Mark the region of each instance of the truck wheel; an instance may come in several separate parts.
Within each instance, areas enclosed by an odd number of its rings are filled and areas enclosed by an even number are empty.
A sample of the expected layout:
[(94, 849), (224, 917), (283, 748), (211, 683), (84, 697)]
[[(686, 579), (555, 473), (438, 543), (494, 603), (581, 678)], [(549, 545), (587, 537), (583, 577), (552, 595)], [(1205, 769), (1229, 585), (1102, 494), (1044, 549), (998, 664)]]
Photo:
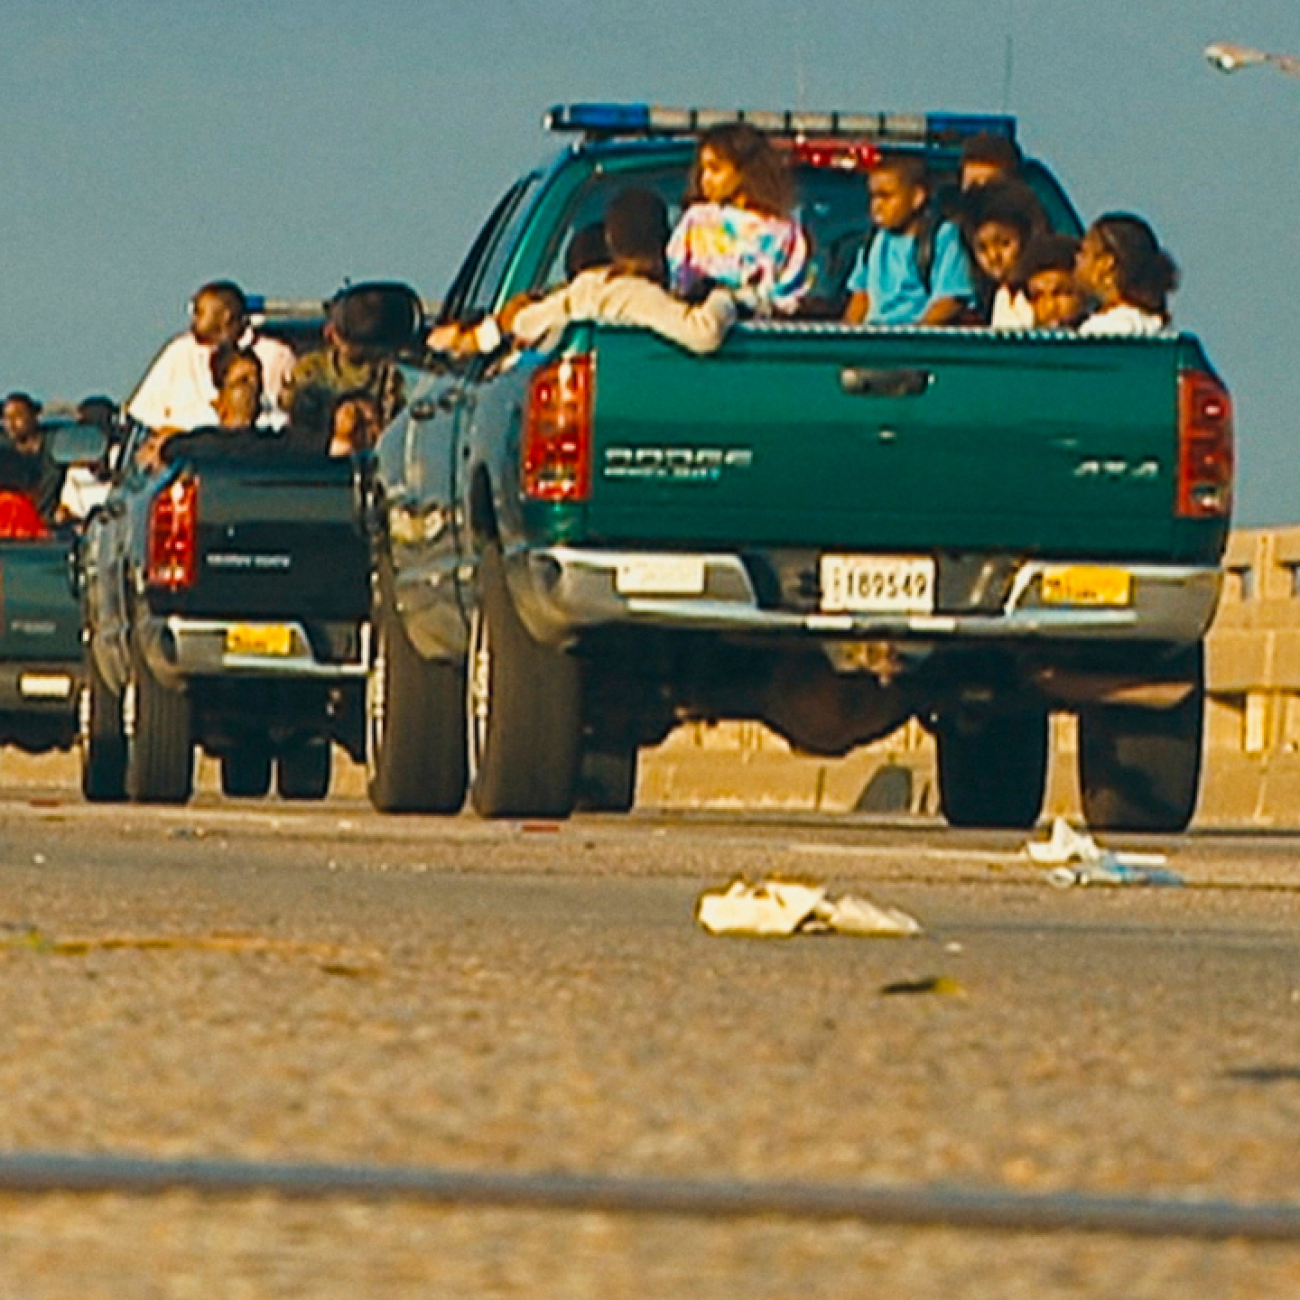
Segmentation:
[(615, 751), (591, 750), (583, 753), (578, 778), (576, 808), (580, 811), (627, 813), (634, 807), (639, 752), (636, 747), (625, 750)]
[(127, 744), (123, 724), (122, 696), (108, 686), (99, 669), (92, 650), (87, 649), (86, 684), (82, 687), (80, 731), (81, 784), (84, 797), (90, 802), (118, 802), (126, 797)]
[(278, 794), (284, 799), (299, 800), (323, 800), (328, 793), (331, 775), (332, 757), (329, 741), (317, 740), (299, 744), (279, 755), (276, 761)]
[(127, 792), (133, 801), (148, 803), (184, 803), (191, 797), (193, 783), (193, 750), (190, 701), (185, 692), (169, 689), (156, 679), (133, 638), (131, 648), (133, 707), (129, 734), (126, 779)]
[(375, 654), (366, 689), (366, 753), (369, 799), (377, 811), (393, 813), (417, 812), (455, 814), (464, 803), (467, 780), (464, 665), (423, 659), (414, 649), (382, 585), (374, 619)]
[(972, 726), (942, 719), (936, 733), (940, 802), (945, 818), (952, 826), (1025, 829), (1033, 827), (1040, 813), (1045, 790), (1048, 756), (1048, 716), (1044, 710), (1035, 710), (991, 716)]
[(1193, 690), (1180, 705), (1167, 710), (1112, 706), (1097, 706), (1079, 710), (1078, 760), (1083, 812), (1089, 827), (1100, 830), (1169, 833), (1184, 831), (1194, 814), (1200, 782), (1204, 704), (1203, 654), (1198, 646), (1193, 667)]
[(272, 771), (272, 759), (267, 751), (259, 747), (247, 745), (222, 753), (220, 760), (222, 793), (228, 797), (258, 798), (266, 796), (270, 788)]
[(480, 561), (479, 600), (473, 615), (466, 691), (472, 807), (483, 817), (568, 817), (575, 805), (581, 736), (581, 675), (579, 662), (570, 655), (535, 642), (516, 614), (506, 583), (500, 548), (490, 545)]

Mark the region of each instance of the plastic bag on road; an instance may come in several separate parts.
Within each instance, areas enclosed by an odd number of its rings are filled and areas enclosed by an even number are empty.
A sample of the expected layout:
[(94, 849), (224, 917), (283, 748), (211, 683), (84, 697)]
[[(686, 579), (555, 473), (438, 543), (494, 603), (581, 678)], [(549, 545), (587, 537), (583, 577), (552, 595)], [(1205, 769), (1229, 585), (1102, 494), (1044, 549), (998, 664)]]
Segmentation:
[(1124, 886), (1181, 886), (1186, 883), (1181, 875), (1165, 868), (1167, 855), (1103, 850), (1088, 833), (1074, 830), (1062, 817), (1054, 819), (1051, 837), (1046, 841), (1030, 841), (1024, 846), (1027, 856), (1038, 865), (1052, 868), (1046, 872), (1048, 883), (1061, 888), (1088, 885)]
[(853, 894), (831, 899), (823, 887), (773, 880), (751, 883), (739, 878), (724, 889), (706, 891), (697, 902), (696, 915), (699, 924), (711, 934), (724, 934), (784, 937), (799, 933), (839, 933), (852, 935), (909, 937), (923, 933), (918, 920), (896, 908), (883, 907)]

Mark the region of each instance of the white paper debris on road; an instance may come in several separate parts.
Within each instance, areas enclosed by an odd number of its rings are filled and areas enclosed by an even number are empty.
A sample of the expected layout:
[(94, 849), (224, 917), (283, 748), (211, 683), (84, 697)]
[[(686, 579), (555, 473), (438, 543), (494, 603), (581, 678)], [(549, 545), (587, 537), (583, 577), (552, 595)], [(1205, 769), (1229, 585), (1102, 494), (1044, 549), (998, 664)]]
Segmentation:
[(923, 933), (918, 920), (901, 910), (881, 906), (851, 894), (832, 899), (822, 887), (769, 879), (754, 884), (739, 878), (724, 889), (706, 891), (697, 902), (696, 919), (709, 933), (782, 937), (800, 933), (838, 933), (863, 936), (913, 936)]
[(1090, 835), (1077, 831), (1063, 818), (1058, 817), (1053, 820), (1050, 838), (1046, 841), (1029, 841), (1024, 846), (1024, 851), (1031, 860), (1041, 866), (1056, 866), (1093, 859), (1100, 856), (1100, 850)]
[(1048, 882), (1062, 888), (1078, 885), (1131, 885), (1180, 886), (1186, 883), (1181, 875), (1164, 867), (1168, 860), (1165, 854), (1104, 850), (1089, 834), (1075, 830), (1061, 817), (1054, 819), (1050, 838), (1046, 841), (1030, 841), (1024, 845), (1025, 854), (1038, 865), (1051, 868), (1047, 873)]
[[(1102, 850), (1090, 834), (1076, 830), (1061, 816), (1053, 821), (1050, 839), (1046, 841), (1029, 841), (1024, 847), (1026, 854), (1036, 863), (1043, 866), (1058, 866), (1099, 861), (1108, 851)], [(1127, 866), (1144, 867), (1163, 866), (1168, 860), (1165, 854), (1122, 851), (1109, 853), (1115, 860)]]
[(891, 936), (910, 937), (922, 934), (922, 928), (916, 919), (902, 910), (880, 905), (855, 895), (845, 895), (830, 903), (829, 929), (837, 933), (870, 936)]

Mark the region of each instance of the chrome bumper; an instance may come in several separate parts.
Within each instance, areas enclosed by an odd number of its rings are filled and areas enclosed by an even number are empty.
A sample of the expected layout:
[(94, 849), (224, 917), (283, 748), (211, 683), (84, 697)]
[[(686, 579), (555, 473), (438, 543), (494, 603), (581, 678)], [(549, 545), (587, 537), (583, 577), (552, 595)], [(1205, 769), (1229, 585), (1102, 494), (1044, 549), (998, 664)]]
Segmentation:
[[(362, 624), (359, 637), (360, 655), (355, 661), (329, 662), (318, 659), (303, 623), (290, 620), (206, 620), (171, 616), (146, 620), (138, 627), (142, 648), (150, 669), (163, 681), (197, 677), (242, 677), (335, 680), (361, 679), (367, 675), (370, 661), (370, 626)], [(269, 653), (261, 654), (229, 652), (227, 635), (235, 629), (259, 628), (290, 628), (291, 642), (288, 654)]]
[[(514, 552), (507, 557), (507, 579), (522, 617), (535, 637), (551, 644), (571, 643), (583, 630), (606, 625), (641, 625), (673, 630), (768, 635), (809, 635), (818, 639), (921, 640), (931, 642), (971, 640), (1078, 640), (1188, 642), (1199, 640), (1209, 628), (1219, 596), (1222, 575), (1216, 567), (1117, 563), (1132, 576), (1132, 601), (1120, 609), (1043, 604), (1040, 583), (1046, 562), (1026, 561), (1021, 565), (1000, 613), (916, 614), (798, 613), (761, 609), (741, 558), (727, 553), (686, 555), (588, 550), (561, 546)], [(658, 571), (662, 573), (662, 591), (651, 591)], [(1068, 558), (1051, 560), (1052, 567), (1071, 562)]]

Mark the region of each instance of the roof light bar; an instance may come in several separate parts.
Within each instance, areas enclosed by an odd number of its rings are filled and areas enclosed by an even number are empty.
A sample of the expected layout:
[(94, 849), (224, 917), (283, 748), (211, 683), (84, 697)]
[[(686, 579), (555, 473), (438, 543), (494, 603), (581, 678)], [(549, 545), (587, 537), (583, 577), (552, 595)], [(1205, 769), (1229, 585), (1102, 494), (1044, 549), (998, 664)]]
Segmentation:
[(581, 132), (591, 136), (640, 136), (693, 134), (717, 125), (741, 121), (772, 134), (800, 137), (857, 137), (874, 141), (939, 145), (955, 143), (975, 134), (989, 133), (1015, 140), (1016, 119), (1006, 115), (807, 112), (788, 110), (771, 110), (676, 108), (644, 104), (581, 103), (555, 106), (544, 115), (545, 128), (554, 132)]

